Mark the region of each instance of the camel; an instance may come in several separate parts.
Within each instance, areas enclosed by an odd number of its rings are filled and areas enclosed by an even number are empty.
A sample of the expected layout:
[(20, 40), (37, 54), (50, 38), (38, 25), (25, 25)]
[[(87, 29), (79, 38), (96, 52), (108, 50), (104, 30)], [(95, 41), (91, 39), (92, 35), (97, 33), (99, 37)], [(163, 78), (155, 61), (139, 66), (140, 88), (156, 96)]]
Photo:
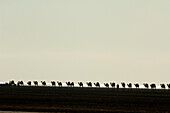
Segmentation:
[(83, 83), (82, 82), (78, 82), (79, 86), (82, 87), (83, 87)]
[(151, 89), (156, 89), (156, 85), (154, 84), (152, 84), (150, 85)]
[(57, 81), (59, 87), (62, 87), (62, 82)]
[(104, 83), (104, 85), (108, 88), (109, 88), (109, 84), (108, 83)]
[(15, 80), (11, 80), (10, 82), (9, 80), (9, 85), (12, 86), (16, 86), (15, 82), (13, 81)]
[(146, 83), (143, 84), (145, 88), (149, 88), (149, 85)]
[(97, 87), (101, 87), (100, 86), (99, 82), (97, 82), (93, 84)]
[(67, 86), (74, 87), (74, 82), (66, 82)]
[(66, 83), (68, 87), (72, 85), (71, 84), (70, 82), (66, 82)]
[(139, 84), (137, 83), (135, 84), (134, 84), (136, 88), (139, 88)]
[(38, 82), (37, 81), (33, 81), (35, 86), (38, 86)]
[(23, 81), (18, 81), (17, 84), (17, 86), (23, 86), (24, 85)]
[(51, 81), (52, 86), (56, 86), (56, 85), (55, 81)]
[(72, 87), (74, 87), (74, 82), (71, 82), (70, 85)]
[(161, 88), (165, 89), (165, 84), (160, 84)]
[(132, 88), (132, 83), (130, 83), (126, 85), (130, 88)]
[(45, 86), (46, 86), (46, 82), (45, 81), (41, 81), (42, 85)]
[(89, 86), (87, 87), (92, 87), (92, 83), (91, 82), (87, 82), (85, 83)]
[(31, 85), (31, 81), (28, 81), (27, 83), (30, 87)]
[(170, 90), (170, 84), (167, 84), (167, 85)]
[(110, 85), (115, 88), (115, 83), (113, 82), (111, 82)]
[(125, 88), (125, 83), (123, 82), (121, 83), (123, 88)]
[(20, 84), (24, 85), (24, 82), (22, 81), (21, 80)]

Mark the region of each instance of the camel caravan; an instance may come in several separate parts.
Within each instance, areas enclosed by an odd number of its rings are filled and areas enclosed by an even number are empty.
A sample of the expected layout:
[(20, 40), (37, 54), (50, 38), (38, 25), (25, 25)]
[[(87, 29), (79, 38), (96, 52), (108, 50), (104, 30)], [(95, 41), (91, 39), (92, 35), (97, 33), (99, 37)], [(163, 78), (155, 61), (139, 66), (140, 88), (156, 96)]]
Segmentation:
[[(130, 83), (126, 84), (125, 82), (121, 82), (121, 85), (117, 84), (113, 82), (101, 84), (98, 82), (93, 83), (91, 82), (87, 82), (84, 84), (83, 82), (79, 82), (76, 84), (80, 87), (93, 87), (100, 88), (101, 86), (102, 85), (107, 88), (130, 88), (128, 89), (134, 88), (138, 89), (141, 88), (139, 84), (137, 83), (134, 84)], [(46, 81), (41, 81), (39, 84), (38, 81), (28, 81), (25, 85), (23, 81), (14, 82), (14, 80), (12, 80), (7, 83), (1, 84), (0, 85), (1, 86), (47, 86), (47, 85)], [(147, 89), (151, 88), (149, 89), (156, 89), (157, 85), (156, 87), (156, 84), (152, 83), (153, 84), (143, 83), (143, 88)], [(55, 82), (56, 81), (51, 81), (51, 83), (50, 83), (52, 87), (63, 87), (63, 83), (59, 81)], [(170, 84), (161, 84), (158, 86), (162, 89), (170, 89)], [(75, 83), (73, 82), (67, 81), (69, 82), (65, 82), (65, 85), (68, 87), (75, 87)]]

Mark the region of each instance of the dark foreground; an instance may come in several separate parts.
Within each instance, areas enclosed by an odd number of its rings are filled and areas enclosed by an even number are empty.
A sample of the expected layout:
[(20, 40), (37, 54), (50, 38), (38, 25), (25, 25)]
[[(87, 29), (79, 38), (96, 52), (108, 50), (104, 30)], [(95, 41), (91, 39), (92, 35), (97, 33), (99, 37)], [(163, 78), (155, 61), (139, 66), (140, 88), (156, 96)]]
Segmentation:
[(12, 86), (0, 86), (0, 111), (14, 111), (47, 112), (154, 112), (170, 112), (170, 90), (152, 89), (129, 89), (95, 88), (81, 88), (77, 87), (73, 88), (65, 87), (60, 88), (60, 87), (33, 87), (24, 86), (20, 87)]

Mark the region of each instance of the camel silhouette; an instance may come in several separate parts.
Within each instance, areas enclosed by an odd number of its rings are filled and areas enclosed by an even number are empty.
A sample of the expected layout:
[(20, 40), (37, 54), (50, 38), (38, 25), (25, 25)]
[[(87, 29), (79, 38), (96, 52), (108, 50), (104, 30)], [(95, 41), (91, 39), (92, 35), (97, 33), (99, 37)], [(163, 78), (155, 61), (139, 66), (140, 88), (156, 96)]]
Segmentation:
[(149, 88), (149, 85), (146, 83), (143, 84), (145, 88)]
[(30, 87), (31, 85), (31, 81), (28, 81), (27, 83)]
[(66, 82), (67, 86), (70, 87), (71, 85), (71, 83), (70, 82)]
[(18, 81), (17, 84), (17, 86), (23, 86), (24, 85), (23, 81)]
[(165, 89), (165, 84), (160, 84), (161, 88)]
[(126, 85), (130, 88), (132, 88), (132, 83), (130, 83)]
[(151, 89), (156, 89), (156, 85), (154, 84), (152, 84), (150, 85)]
[(125, 83), (123, 82), (121, 82), (123, 88), (125, 88)]
[(42, 85), (45, 86), (46, 86), (46, 82), (45, 81), (41, 81)]
[(109, 88), (109, 84), (108, 83), (104, 83), (104, 85), (108, 88)]
[(71, 82), (70, 86), (71, 84), (71, 87), (74, 87), (74, 82)]
[(97, 82), (93, 84), (97, 87), (101, 87), (100, 86), (99, 82)]
[(62, 87), (62, 82), (57, 81), (59, 87)]
[(66, 82), (67, 86), (70, 87), (74, 87), (74, 82)]
[(136, 88), (139, 88), (139, 84), (137, 83), (135, 84), (134, 84)]
[(38, 86), (38, 82), (37, 81), (33, 81), (35, 86)]
[(56, 85), (55, 81), (51, 81), (52, 86), (56, 86)]
[(110, 82), (110, 84), (114, 89), (115, 87), (115, 83), (114, 82)]
[(82, 87), (83, 87), (83, 83), (82, 82), (78, 82), (79, 86)]
[(167, 84), (167, 85), (170, 90), (170, 84)]
[(90, 82), (86, 82), (86, 83), (88, 87), (92, 87), (92, 83)]
[(15, 80), (11, 80), (10, 82), (9, 80), (9, 86), (16, 86), (15, 82), (13, 81)]

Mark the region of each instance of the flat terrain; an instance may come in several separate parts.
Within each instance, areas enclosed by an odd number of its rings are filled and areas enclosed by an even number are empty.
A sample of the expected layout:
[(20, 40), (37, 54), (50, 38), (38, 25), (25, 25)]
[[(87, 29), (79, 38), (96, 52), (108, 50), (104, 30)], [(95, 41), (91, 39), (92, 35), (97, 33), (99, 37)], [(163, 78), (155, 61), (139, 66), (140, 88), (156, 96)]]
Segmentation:
[(43, 87), (37, 86), (39, 87), (33, 86), (0, 86), (0, 111), (7, 111), (5, 110), (14, 111), (19, 111), (42, 112), (155, 112), (162, 112), (167, 113), (165, 112), (170, 112), (170, 90), (164, 89), (166, 90), (160, 89), (127, 89), (119, 88), (121, 89), (107, 88), (88, 88), (72, 87), (74, 88), (68, 87)]

